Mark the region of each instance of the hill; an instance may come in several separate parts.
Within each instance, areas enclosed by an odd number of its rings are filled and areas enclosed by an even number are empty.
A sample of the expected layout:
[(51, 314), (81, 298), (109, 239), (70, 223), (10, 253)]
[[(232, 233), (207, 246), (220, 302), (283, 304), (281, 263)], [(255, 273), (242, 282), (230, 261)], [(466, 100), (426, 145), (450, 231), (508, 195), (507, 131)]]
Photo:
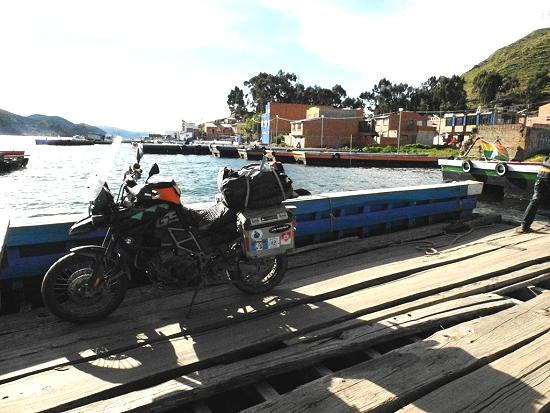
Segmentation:
[[(498, 50), (482, 62), (478, 64), (463, 75), (468, 102), (473, 103), (478, 102), (478, 97), (473, 89), (473, 80), (480, 73), (484, 71), (495, 72), (504, 77), (516, 77), (519, 83), (517, 87), (519, 93), (525, 90), (530, 79), (533, 79), (536, 73), (541, 70), (549, 71), (550, 53), (550, 28), (543, 28), (535, 31), (515, 42)], [(546, 87), (545, 91), (550, 93), (550, 85)]]
[(107, 133), (113, 136), (120, 136), (127, 139), (139, 139), (149, 134), (149, 132), (140, 132), (130, 131), (123, 129), (114, 127), (106, 126), (98, 126)]
[(46, 136), (72, 136), (77, 135), (86, 136), (90, 134), (105, 135), (105, 131), (97, 127), (89, 125), (83, 123), (75, 124), (63, 118), (56, 116), (49, 116), (36, 114), (25, 117), (0, 109), (0, 134), (13, 135)]

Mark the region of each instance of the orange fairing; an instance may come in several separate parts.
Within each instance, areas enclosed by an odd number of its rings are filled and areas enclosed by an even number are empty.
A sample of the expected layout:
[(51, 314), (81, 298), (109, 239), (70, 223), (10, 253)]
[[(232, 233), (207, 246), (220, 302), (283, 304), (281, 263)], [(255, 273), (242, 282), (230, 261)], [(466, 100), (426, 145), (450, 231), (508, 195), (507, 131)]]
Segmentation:
[(159, 197), (158, 199), (164, 201), (180, 205), (181, 203), (180, 197), (176, 190), (172, 187), (169, 188), (161, 188), (154, 190), (158, 193)]

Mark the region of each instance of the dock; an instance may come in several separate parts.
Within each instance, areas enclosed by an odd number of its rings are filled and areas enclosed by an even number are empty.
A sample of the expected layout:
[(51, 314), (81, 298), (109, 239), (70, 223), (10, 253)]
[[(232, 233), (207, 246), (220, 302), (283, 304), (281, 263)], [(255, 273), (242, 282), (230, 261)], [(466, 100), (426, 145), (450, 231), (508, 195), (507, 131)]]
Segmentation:
[(439, 157), (420, 154), (388, 153), (365, 153), (357, 151), (316, 150), (293, 150), (294, 163), (298, 163), (311, 166), (353, 167), (385, 167), (408, 168), (437, 168)]
[(78, 326), (55, 318), (42, 308), (1, 317), (0, 412), (240, 412), (300, 412), (413, 411), (485, 411), (506, 412), (547, 411), (550, 406), (550, 275), (549, 226), (535, 221), (532, 233), (516, 234), (512, 225), (479, 217), (459, 224), (439, 223), (366, 238), (353, 237), (299, 248), (289, 257), (289, 270), (282, 284), (266, 295), (246, 296), (228, 284), (201, 290), (189, 317), (188, 306), (193, 292), (153, 291), (146, 287), (131, 290), (120, 308), (104, 321)]

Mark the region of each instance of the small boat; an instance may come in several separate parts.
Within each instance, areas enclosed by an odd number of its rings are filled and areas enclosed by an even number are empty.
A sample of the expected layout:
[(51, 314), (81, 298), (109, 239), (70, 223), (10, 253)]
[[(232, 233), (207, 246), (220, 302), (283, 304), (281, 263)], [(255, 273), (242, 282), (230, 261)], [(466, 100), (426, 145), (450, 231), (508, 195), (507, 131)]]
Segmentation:
[(277, 162), (294, 164), (296, 161), (294, 157), (292, 149), (280, 148), (272, 148), (266, 150), (266, 156), (271, 159), (276, 160)]
[(72, 137), (63, 137), (51, 138), (47, 137), (39, 139), (35, 139), (35, 145), (44, 145), (67, 146), (75, 146), (90, 145), (94, 145), (94, 140), (88, 140), (80, 136), (76, 135)]
[(250, 160), (262, 160), (266, 152), (264, 148), (259, 146), (252, 146), (250, 147), (244, 147), (238, 148), (238, 152), (239, 156), (241, 159)]
[(170, 142), (164, 142), (159, 141), (153, 142), (143, 143), (143, 152), (150, 154), (182, 154), (182, 144), (178, 143)]
[(211, 154), (215, 157), (222, 158), (239, 158), (238, 147), (233, 145), (218, 145), (210, 144), (210, 150)]
[(0, 172), (8, 172), (15, 169), (26, 167), (29, 160), (29, 155), (26, 155), (24, 151), (0, 151)]
[(541, 163), (531, 162), (506, 161), (475, 159), (440, 159), (439, 163), (444, 181), (457, 181), (476, 180), (484, 183), (484, 193), (496, 194), (505, 198), (519, 199), (524, 200), (530, 199)]

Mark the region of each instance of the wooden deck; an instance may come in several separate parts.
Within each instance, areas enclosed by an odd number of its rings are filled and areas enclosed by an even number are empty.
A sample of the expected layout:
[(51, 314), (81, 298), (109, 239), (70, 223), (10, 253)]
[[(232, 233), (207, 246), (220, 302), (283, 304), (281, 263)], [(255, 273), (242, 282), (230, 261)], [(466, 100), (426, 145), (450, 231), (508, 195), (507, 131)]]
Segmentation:
[(43, 309), (2, 317), (0, 327), (0, 412), (72, 411), (77, 412), (165, 411), (198, 412), (267, 411), (271, 412), (414, 411), (476, 411), (515, 412), (542, 411), (550, 408), (550, 301), (549, 283), (550, 277), (550, 227), (535, 222), (536, 233), (518, 234), (508, 225), (480, 219), (460, 228), (439, 224), (378, 237), (340, 241), (318, 247), (304, 247), (290, 258), (290, 268), (283, 284), (267, 296), (247, 296), (230, 286), (214, 287), (200, 292), (190, 318), (185, 317), (191, 293), (152, 292), (147, 289), (133, 289), (119, 310), (105, 321), (83, 326), (58, 321)]

